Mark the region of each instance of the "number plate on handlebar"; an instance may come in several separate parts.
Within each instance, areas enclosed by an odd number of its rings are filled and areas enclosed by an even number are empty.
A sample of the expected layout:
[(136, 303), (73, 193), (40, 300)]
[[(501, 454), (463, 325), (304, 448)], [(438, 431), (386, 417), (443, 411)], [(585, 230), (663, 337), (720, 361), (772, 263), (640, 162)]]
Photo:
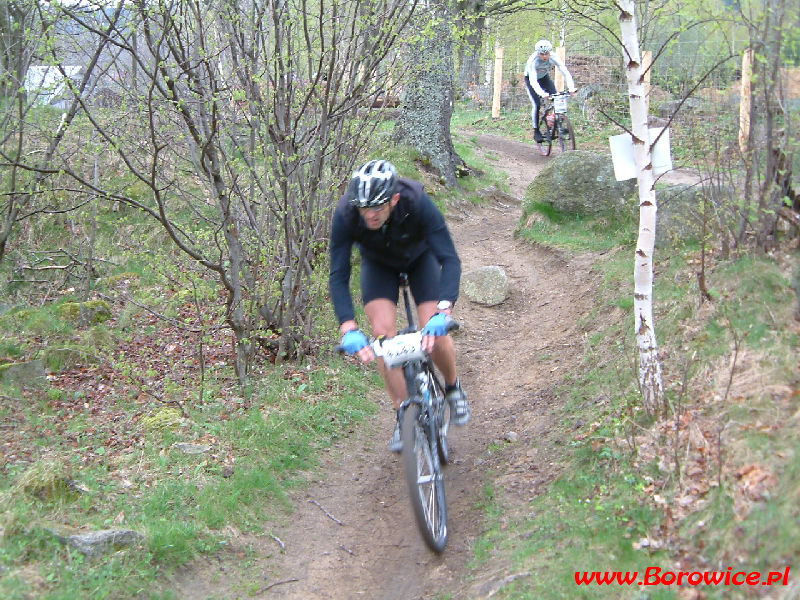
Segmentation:
[(394, 368), (400, 366), (406, 362), (416, 360), (422, 360), (426, 358), (426, 354), (421, 347), (422, 335), (418, 332), (408, 334), (398, 335), (388, 339), (378, 340), (372, 345), (376, 355), (382, 358), (387, 368)]
[(567, 113), (567, 96), (555, 96), (553, 100), (554, 104), (555, 112), (561, 114)]

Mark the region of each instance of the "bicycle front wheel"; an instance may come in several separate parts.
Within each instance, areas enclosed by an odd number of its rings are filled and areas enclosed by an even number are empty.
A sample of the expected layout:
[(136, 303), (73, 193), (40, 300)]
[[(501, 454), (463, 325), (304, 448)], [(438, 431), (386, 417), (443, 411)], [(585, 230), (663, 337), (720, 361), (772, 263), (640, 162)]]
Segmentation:
[(434, 552), (441, 553), (446, 546), (448, 533), (447, 522), (447, 510), (443, 475), (437, 451), (432, 448), (436, 443), (429, 436), (433, 431), (420, 421), (421, 406), (412, 402), (405, 411), (402, 427), (404, 468), (411, 501), (418, 527), (426, 543)]
[(539, 145), (542, 156), (549, 156), (551, 152), (554, 133), (555, 131), (555, 127), (548, 127), (547, 120), (547, 114), (551, 113), (553, 109), (546, 109), (543, 113), (540, 119), (540, 125), (539, 130), (544, 132), (543, 135), (543, 141)]
[(576, 150), (576, 145), (574, 131), (572, 123), (566, 114), (564, 114), (559, 116), (559, 140), (562, 153), (563, 152), (569, 150)]
[(427, 389), (431, 396), (434, 409), (435, 419), (435, 423), (434, 427), (437, 434), (437, 447), (440, 460), (442, 465), (447, 465), (450, 461), (450, 454), (448, 438), (451, 419), (451, 413), (449, 404), (445, 398), (444, 388), (438, 376), (437, 376), (432, 363), (428, 362), (425, 366), (423, 372), (426, 378)]

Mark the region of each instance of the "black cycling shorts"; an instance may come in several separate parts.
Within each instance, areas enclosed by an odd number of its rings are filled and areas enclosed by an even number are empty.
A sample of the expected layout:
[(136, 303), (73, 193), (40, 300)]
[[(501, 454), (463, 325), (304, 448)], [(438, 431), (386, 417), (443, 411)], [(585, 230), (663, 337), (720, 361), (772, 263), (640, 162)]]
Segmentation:
[[(361, 265), (361, 291), (364, 304), (379, 298), (388, 299), (397, 304), (399, 297), (399, 273), (403, 271), (362, 256)], [(411, 292), (415, 302), (419, 304), (429, 301), (438, 301), (439, 285), (441, 273), (441, 266), (432, 251), (428, 250), (410, 265), (405, 271), (408, 275)]]

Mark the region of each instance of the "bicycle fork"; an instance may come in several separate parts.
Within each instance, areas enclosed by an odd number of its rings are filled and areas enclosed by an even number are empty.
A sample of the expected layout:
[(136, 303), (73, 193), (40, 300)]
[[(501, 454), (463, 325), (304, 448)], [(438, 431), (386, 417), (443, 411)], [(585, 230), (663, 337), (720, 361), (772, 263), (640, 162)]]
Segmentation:
[(400, 409), (400, 418), (404, 418), (404, 413), (411, 404), (419, 404), (419, 422), (425, 433), (432, 455), (435, 476), (436, 480), (443, 478), (439, 453), (438, 429), (441, 425), (438, 421), (436, 411), (433, 405), (433, 398), (428, 379), (422, 369), (415, 369), (413, 373), (407, 373), (407, 384), (414, 384), (407, 387), (414, 391), (402, 405)]

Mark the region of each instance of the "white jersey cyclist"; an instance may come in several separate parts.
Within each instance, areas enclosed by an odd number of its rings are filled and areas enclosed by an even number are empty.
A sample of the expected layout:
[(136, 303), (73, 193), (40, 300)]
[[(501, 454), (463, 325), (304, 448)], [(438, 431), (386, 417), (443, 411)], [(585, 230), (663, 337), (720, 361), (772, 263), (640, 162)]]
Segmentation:
[(572, 76), (562, 60), (552, 52), (552, 44), (547, 40), (540, 40), (536, 45), (535, 51), (529, 58), (525, 66), (524, 77), (529, 98), (533, 104), (531, 115), (534, 131), (534, 140), (538, 143), (542, 141), (542, 135), (538, 128), (541, 98), (557, 93), (555, 85), (549, 74), (552, 67), (557, 68), (564, 77), (567, 89), (571, 93), (575, 93), (576, 87)]

